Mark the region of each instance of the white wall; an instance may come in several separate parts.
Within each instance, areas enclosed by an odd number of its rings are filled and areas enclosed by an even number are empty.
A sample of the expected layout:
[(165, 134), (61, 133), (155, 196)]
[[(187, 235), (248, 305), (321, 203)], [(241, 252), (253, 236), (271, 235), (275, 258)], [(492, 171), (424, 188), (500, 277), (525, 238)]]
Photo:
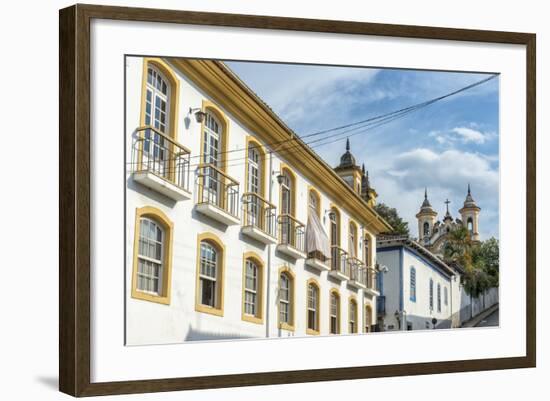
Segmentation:
[[(29, 159), (40, 160), (40, 179), (33, 179), (32, 185), (22, 185), (22, 177), (38, 177), (36, 164), (20, 162), (20, 153), (4, 152), (0, 162), (3, 184), (0, 207), (11, 212), (3, 215), (4, 230), (0, 230), (3, 258), (2, 267), (11, 266), (14, 284), (4, 288), (0, 295), (2, 306), (3, 322), (16, 329), (0, 330), (0, 342), (2, 346), (1, 370), (8, 373), (0, 390), (0, 396), (5, 399), (68, 400), (67, 396), (57, 392), (57, 344), (58, 340), (57, 297), (57, 191), (58, 181), (57, 158), (57, 95), (58, 9), (70, 5), (71, 1), (13, 1), (4, 5), (0, 30), (3, 39), (0, 43), (1, 54), (13, 62), (0, 64), (1, 77), (23, 75), (30, 79), (26, 87), (33, 90), (33, 114), (29, 118), (29, 109), (16, 106), (28, 102), (28, 91), (22, 91), (19, 80), (9, 79), (3, 81), (5, 95), (0, 98), (1, 109), (11, 115), (5, 122), (4, 132), (26, 132), (18, 138), (20, 146), (27, 150)], [(531, 0), (513, 2), (465, 0), (455, 5), (432, 0), (421, 3), (406, 1), (360, 3), (349, 0), (316, 3), (314, 8), (307, 3), (286, 0), (258, 2), (241, 1), (189, 0), (184, 3), (176, 0), (159, 0), (153, 3), (141, 0), (96, 1), (94, 3), (175, 9), (181, 8), (240, 13), (368, 21), (375, 22), (537, 32), (538, 52), (537, 102), (539, 111), (550, 108), (549, 74), (550, 33), (545, 2)], [(321, 400), (332, 400), (346, 394), (367, 394), (373, 399), (387, 397), (389, 388), (392, 397), (423, 400), (430, 397), (426, 394), (444, 395), (447, 401), (462, 401), (465, 396), (476, 399), (516, 400), (545, 390), (543, 386), (550, 372), (550, 351), (546, 341), (540, 341), (548, 335), (549, 314), (538, 313), (538, 368), (422, 376), (227, 389), (141, 395), (105, 397), (101, 400), (209, 400), (254, 400), (277, 401), (307, 396)], [(550, 158), (544, 156), (544, 150), (550, 149), (550, 137), (539, 133), (550, 132), (549, 114), (539, 112), (538, 117), (539, 174), (538, 205), (550, 203), (549, 180), (543, 176), (550, 168)], [(548, 269), (538, 268), (538, 310), (550, 310), (550, 294), (542, 290), (542, 284), (550, 280)], [(550, 264), (549, 256), (540, 245), (537, 260), (539, 268)], [(549, 208), (539, 207), (537, 211), (538, 221), (545, 223), (549, 217)], [(542, 245), (549, 240), (549, 233), (543, 230), (544, 224), (539, 224), (538, 240)], [(37, 228), (31, 231), (22, 221), (35, 223)], [(25, 283), (25, 293), (33, 296), (22, 296), (21, 283)], [(14, 166), (18, 166), (18, 174), (10, 174)], [(33, 247), (31, 253), (27, 246), (30, 242)]]
[[(329, 290), (336, 287), (340, 294), (340, 333), (348, 333), (349, 300), (354, 296), (358, 305), (358, 328), (363, 328), (364, 307), (368, 304), (373, 312), (371, 324), (377, 321), (373, 297), (329, 277), (327, 272), (320, 272), (304, 267), (304, 258), (294, 260), (274, 251), (275, 247), (269, 247), (242, 234), (240, 225), (226, 226), (195, 212), (196, 198), (196, 156), (201, 154), (201, 125), (188, 116), (188, 109), (201, 107), (203, 100), (212, 100), (196, 84), (172, 66), (173, 71), (180, 83), (176, 141), (191, 150), (190, 190), (193, 194), (192, 199), (176, 202), (133, 181), (131, 171), (127, 169), (126, 225), (127, 229), (126, 256), (127, 288), (132, 286), (133, 252), (136, 207), (153, 206), (162, 210), (174, 225), (171, 291), (170, 306), (133, 298), (127, 291), (127, 345), (175, 343), (191, 340), (266, 337), (266, 324), (269, 324), (269, 337), (302, 336), (306, 334), (306, 283), (309, 278), (317, 280), (320, 286), (320, 334), (329, 334)], [(195, 311), (197, 251), (196, 236), (206, 232), (214, 233), (225, 245), (223, 295), (224, 300), (223, 317)], [(265, 291), (269, 294), (269, 304), (265, 295), (262, 302), (269, 315), (269, 323), (264, 313), (264, 325), (241, 320), (243, 296), (243, 253), (251, 251), (257, 253), (266, 267), (263, 279)], [(131, 139), (135, 129), (140, 125), (140, 117), (143, 58), (129, 56), (126, 60), (127, 115), (126, 150), (129, 159), (134, 145)], [(278, 269), (288, 265), (295, 274), (295, 301), (294, 332), (279, 329), (277, 315)], [(219, 105), (229, 121), (227, 150), (245, 149), (247, 136), (256, 136)], [(296, 175), (296, 219), (307, 224), (309, 183), (295, 166), (290, 165)], [(246, 191), (245, 162), (228, 163), (226, 173), (240, 183), (239, 195)], [(350, 216), (341, 207), (340, 246), (348, 251), (348, 239)], [(279, 211), (279, 186), (276, 179), (267, 170), (263, 175), (267, 199), (270, 178), (273, 186), (271, 199)], [(318, 189), (321, 195), (321, 220), (328, 235), (330, 222), (324, 211), (330, 208), (330, 203), (338, 204)], [(281, 171), (281, 159), (274, 154), (272, 171)], [(269, 277), (267, 271), (268, 255), (271, 251), (272, 260)], [(358, 257), (363, 258), (363, 247), (358, 246)], [(362, 230), (359, 226), (359, 245)], [(377, 252), (373, 249), (374, 261)], [(264, 166), (269, 169), (269, 161)]]

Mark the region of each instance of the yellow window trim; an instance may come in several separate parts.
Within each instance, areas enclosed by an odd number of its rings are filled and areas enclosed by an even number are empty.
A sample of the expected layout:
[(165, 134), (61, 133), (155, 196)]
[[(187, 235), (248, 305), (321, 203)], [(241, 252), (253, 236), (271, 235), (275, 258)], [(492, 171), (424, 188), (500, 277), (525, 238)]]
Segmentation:
[[(243, 254), (243, 267), (242, 290), (242, 299), (241, 306), (242, 304), (241, 316), (242, 320), (248, 322), (258, 324), (264, 324), (264, 300), (263, 302), (264, 294), (264, 275), (265, 265), (259, 255), (254, 252), (250, 251)], [(259, 268), (259, 272), (257, 280), (258, 282), (257, 298), (258, 302), (256, 316), (252, 316), (245, 313), (245, 299), (246, 277), (246, 261), (250, 259), (255, 262)]]
[[(371, 318), (368, 322), (369, 330), (371, 329), (372, 325), (372, 319), (373, 315), (372, 310), (373, 310), (370, 304), (366, 304), (364, 309), (365, 311), (365, 313), (363, 325), (363, 332), (366, 333), (368, 332), (365, 329), (367, 316), (370, 316)], [(370, 313), (368, 312), (366, 311), (370, 311)]]
[[(357, 300), (355, 296), (351, 295), (349, 298), (348, 320), (348, 330), (350, 334), (355, 334), (359, 332), (358, 324), (359, 322), (358, 305)], [(351, 321), (350, 316), (351, 318), (351, 313), (353, 307), (355, 310), (355, 331), (351, 332), (349, 329), (349, 324)]]
[[(357, 224), (354, 220), (350, 219), (349, 222), (349, 226), (348, 237), (352, 228), (354, 232), (354, 240), (353, 244), (352, 244), (355, 257), (359, 257), (358, 248), (358, 228)], [(351, 248), (347, 251), (351, 253)]]
[[(292, 198), (291, 199), (291, 211), (290, 215), (293, 217), (296, 217), (296, 209), (297, 187), (298, 182), (297, 177), (293, 170), (285, 162), (280, 162), (280, 167), (279, 167), (281, 174), (286, 171), (288, 173), (292, 183), (291, 194)], [(282, 204), (282, 193), (281, 186), (279, 186), (279, 210), (281, 210)]]
[(245, 186), (242, 192), (248, 192), (248, 181), (249, 161), (248, 152), (251, 145), (255, 146), (260, 154), (260, 169), (261, 173), (260, 180), (260, 191), (259, 195), (263, 198), (266, 198), (265, 194), (266, 172), (267, 174), (266, 163), (266, 153), (263, 149), (263, 145), (259, 144), (261, 143), (253, 137), (248, 135), (246, 139), (245, 155), (246, 159), (245, 168)]
[[(202, 111), (205, 113), (211, 112), (219, 121), (223, 125), (222, 130), (222, 136), (221, 140), (222, 144), (221, 155), (221, 166), (217, 166), (222, 172), (227, 173), (227, 148), (229, 140), (229, 129), (230, 127), (229, 120), (226, 115), (221, 108), (214, 103), (208, 100), (203, 99), (202, 104)], [(200, 162), (202, 163), (204, 160), (204, 134), (206, 119), (203, 119), (201, 124), (200, 145)]]
[[(305, 319), (306, 325), (306, 334), (311, 335), (319, 335), (321, 330), (320, 323), (320, 299), (321, 295), (320, 286), (316, 279), (311, 278), (307, 280), (306, 285), (306, 296), (305, 303), (306, 321)], [(308, 327), (308, 292), (310, 284), (313, 284), (317, 289), (317, 294), (316, 317), (316, 325), (319, 330), (313, 330)]]
[(321, 209), (322, 211), (321, 202), (321, 197), (320, 193), (316, 188), (311, 185), (309, 185), (308, 188), (308, 208), (309, 206), (309, 196), (312, 192), (317, 199), (317, 206), (316, 211), (319, 218), (321, 218)]
[[(195, 300), (195, 311), (209, 314), (217, 316), (224, 316), (224, 297), (225, 275), (225, 265), (226, 251), (225, 246), (216, 234), (209, 232), (205, 232), (197, 235), (196, 267), (196, 277)], [(200, 245), (202, 241), (206, 241), (215, 246), (221, 254), (221, 258), (219, 258), (219, 269), (217, 281), (217, 289), (218, 303), (217, 307), (211, 307), (200, 303)]]
[(337, 316), (337, 333), (335, 334), (341, 334), (341, 296), (339, 290), (335, 288), (331, 288), (329, 292), (329, 303), (328, 301), (329, 306), (329, 334), (333, 333), (330, 333), (330, 329), (331, 323), (330, 324), (331, 312), (331, 298), (334, 293), (337, 297), (338, 301)]
[[(337, 236), (336, 243), (340, 248), (341, 246), (341, 229), (342, 231), (341, 224), (341, 213), (339, 208), (333, 203), (331, 203), (330, 206), (330, 211), (335, 212), (336, 216), (337, 230)], [(330, 232), (329, 238), (331, 242), (331, 246), (332, 244), (332, 238), (330, 238), (332, 231), (329, 227), (329, 234)], [(329, 224), (330, 222), (330, 218), (329, 220)]]
[(281, 266), (278, 271), (278, 283), (277, 288), (279, 288), (280, 277), (283, 273), (287, 275), (289, 279), (290, 283), (290, 324), (285, 322), (280, 322), (280, 313), (279, 309), (281, 303), (277, 302), (277, 307), (279, 327), (281, 329), (294, 332), (295, 328), (295, 275), (293, 271), (287, 266)]
[(147, 75), (148, 66), (152, 65), (156, 68), (166, 77), (170, 84), (170, 97), (169, 101), (170, 105), (169, 116), (168, 120), (169, 124), (169, 131), (167, 134), (177, 142), (178, 122), (179, 101), (180, 91), (180, 86), (179, 79), (168, 64), (163, 60), (159, 58), (143, 58), (142, 91), (141, 95), (140, 126), (145, 126), (146, 95)]
[[(172, 261), (173, 224), (166, 215), (160, 209), (150, 206), (145, 206), (136, 209), (134, 232), (133, 264), (131, 297), (137, 299), (166, 305), (170, 305), (171, 287)], [(156, 295), (139, 291), (137, 288), (138, 256), (140, 228), (140, 219), (143, 217), (150, 217), (161, 225), (165, 232), (165, 239), (163, 261), (164, 265), (163, 270), (161, 288), (161, 295)]]

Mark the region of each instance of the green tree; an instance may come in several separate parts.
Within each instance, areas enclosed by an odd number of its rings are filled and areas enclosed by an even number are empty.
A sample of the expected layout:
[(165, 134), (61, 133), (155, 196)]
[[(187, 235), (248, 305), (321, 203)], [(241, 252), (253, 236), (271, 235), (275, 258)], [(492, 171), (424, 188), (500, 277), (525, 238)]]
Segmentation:
[(392, 226), (393, 230), (390, 234), (403, 235), (409, 235), (408, 223), (404, 221), (399, 215), (396, 209), (390, 207), (383, 203), (375, 204), (375, 209), (378, 214), (382, 217)]
[(493, 237), (481, 243), (480, 250), (481, 256), (484, 261), (484, 269), (487, 274), (489, 278), (491, 288), (492, 287), (498, 287), (499, 283), (499, 240)]

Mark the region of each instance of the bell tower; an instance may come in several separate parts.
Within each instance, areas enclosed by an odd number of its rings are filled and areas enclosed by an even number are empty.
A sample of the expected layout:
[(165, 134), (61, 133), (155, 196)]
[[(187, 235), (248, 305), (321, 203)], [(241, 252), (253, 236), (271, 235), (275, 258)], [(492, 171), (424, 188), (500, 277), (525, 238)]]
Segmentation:
[(437, 213), (432, 207), (428, 199), (427, 193), (427, 189), (426, 187), (425, 192), (424, 200), (421, 206), (420, 210), (416, 215), (418, 222), (418, 235), (419, 241), (423, 244), (429, 244), (433, 231), (433, 227), (436, 221)]
[(471, 239), (474, 241), (479, 241), (479, 217), (480, 209), (475, 202), (471, 194), (470, 184), (468, 184), (468, 189), (466, 198), (463, 206), (459, 211), (463, 223), (470, 233)]
[(350, 150), (350, 143), (348, 138), (346, 142), (346, 152), (341, 156), (340, 163), (334, 170), (346, 183), (349, 186), (358, 194), (361, 195), (361, 169), (356, 163), (356, 159), (352, 154)]

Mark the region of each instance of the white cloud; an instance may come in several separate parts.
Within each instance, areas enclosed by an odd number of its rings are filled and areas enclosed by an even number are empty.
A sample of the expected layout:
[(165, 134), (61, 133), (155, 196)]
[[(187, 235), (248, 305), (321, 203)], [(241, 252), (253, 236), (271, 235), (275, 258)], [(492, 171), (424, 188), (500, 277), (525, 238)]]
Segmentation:
[(486, 135), (480, 131), (465, 127), (457, 127), (451, 130), (451, 131), (456, 134), (461, 138), (464, 143), (472, 142), (478, 144), (483, 144), (488, 139), (488, 135)]

